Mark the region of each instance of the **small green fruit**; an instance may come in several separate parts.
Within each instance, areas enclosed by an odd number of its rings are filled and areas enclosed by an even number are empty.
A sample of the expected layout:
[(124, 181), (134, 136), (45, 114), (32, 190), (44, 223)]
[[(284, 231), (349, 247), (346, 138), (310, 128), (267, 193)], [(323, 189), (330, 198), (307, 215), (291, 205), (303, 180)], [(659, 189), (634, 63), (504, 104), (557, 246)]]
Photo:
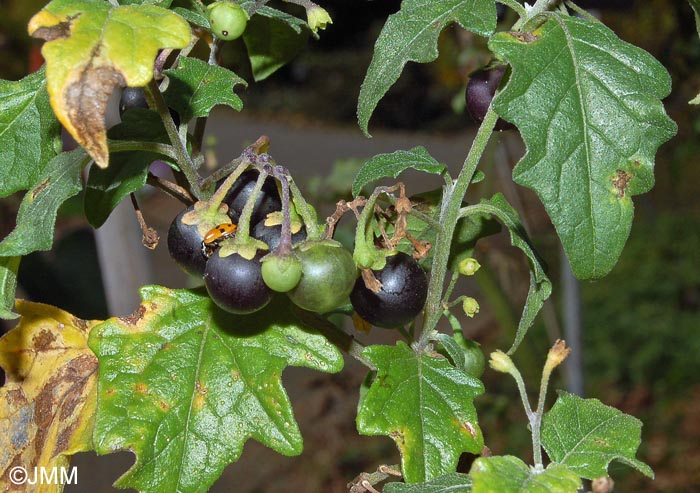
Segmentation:
[(274, 291), (283, 293), (294, 289), (299, 283), (302, 273), (302, 266), (299, 260), (293, 255), (285, 256), (270, 255), (262, 261), (262, 277), (266, 285)]
[(246, 27), (249, 17), (246, 11), (238, 5), (232, 2), (226, 0), (222, 0), (213, 3), (207, 7), (207, 13), (211, 28), (216, 37), (228, 41), (237, 39), (242, 35)]

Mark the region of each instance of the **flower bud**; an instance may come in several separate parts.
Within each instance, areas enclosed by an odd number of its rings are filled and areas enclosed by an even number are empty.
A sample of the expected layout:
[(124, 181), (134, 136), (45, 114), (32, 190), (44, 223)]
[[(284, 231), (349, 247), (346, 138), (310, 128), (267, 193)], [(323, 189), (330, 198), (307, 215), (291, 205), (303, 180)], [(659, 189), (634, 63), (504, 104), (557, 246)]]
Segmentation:
[(459, 262), (458, 269), (461, 274), (467, 276), (471, 276), (475, 274), (479, 269), (481, 267), (478, 261), (472, 257), (468, 257)]
[(561, 340), (557, 340), (548, 353), (547, 358), (545, 365), (545, 370), (551, 372), (555, 368), (561, 364), (571, 351), (569, 347), (567, 349), (565, 341)]
[(332, 20), (330, 16), (327, 11), (319, 6), (315, 5), (307, 9), (307, 22), (311, 30), (315, 33), (320, 29), (325, 29), (328, 24), (332, 24)]
[(498, 349), (497, 351), (491, 353), (490, 355), (489, 366), (495, 370), (504, 373), (511, 373), (515, 371), (515, 367), (511, 359), (508, 355)]
[(462, 305), (464, 312), (468, 317), (473, 318), (475, 314), (479, 312), (480, 308), (479, 303), (474, 298), (468, 297), (463, 300)]

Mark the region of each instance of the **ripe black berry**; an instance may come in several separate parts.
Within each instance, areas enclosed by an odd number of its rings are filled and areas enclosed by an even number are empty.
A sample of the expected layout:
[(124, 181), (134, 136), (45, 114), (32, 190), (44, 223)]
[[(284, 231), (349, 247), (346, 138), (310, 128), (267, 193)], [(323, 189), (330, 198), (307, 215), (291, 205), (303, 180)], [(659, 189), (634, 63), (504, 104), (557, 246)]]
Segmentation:
[[(247, 170), (237, 179), (225, 197), (224, 201), (229, 207), (229, 215), (234, 222), (238, 220), (249, 197), (254, 189), (259, 173), (257, 170)], [(256, 200), (251, 218), (250, 224), (255, 224), (261, 221), (269, 212), (281, 211), (281, 201), (274, 178), (268, 177), (265, 181), (262, 189)], [(217, 184), (221, 185), (222, 181)]]
[(272, 299), (272, 292), (264, 283), (261, 272), (261, 259), (265, 254), (259, 251), (256, 256), (249, 260), (236, 253), (225, 257), (220, 257), (218, 249), (208, 260), (204, 275), (205, 286), (212, 300), (220, 307), (229, 312), (237, 314), (247, 314), (252, 313), (264, 307)]
[[(148, 109), (148, 105), (144, 90), (142, 87), (125, 87), (122, 92), (119, 104), (119, 114), (121, 118), (125, 112), (131, 109), (137, 108)], [(180, 118), (178, 113), (172, 109), (170, 109), (170, 114), (176, 126), (180, 126)]]
[(382, 285), (381, 289), (376, 293), (366, 287), (363, 278), (358, 278), (350, 295), (350, 299), (355, 310), (363, 319), (378, 327), (393, 328), (405, 325), (414, 319), (424, 307), (427, 297), (428, 284), (426, 276), (416, 260), (402, 252), (386, 258), (387, 262), (384, 268), (378, 271), (373, 271), (376, 278)]
[[(503, 77), (506, 66), (497, 66), (492, 68), (483, 68), (478, 70), (471, 74), (466, 91), (466, 106), (470, 115), (476, 122), (481, 123), (487, 112), (495, 93), (499, 86)], [(499, 118), (495, 126), (495, 130), (506, 130), (515, 129), (514, 125)]]
[[(277, 249), (281, 239), (281, 225), (265, 226), (265, 220), (263, 219), (254, 226), (251, 231), (251, 236), (256, 239), (262, 241), (267, 244), (270, 251), (273, 252)], [(291, 235), (292, 245), (299, 243), (307, 238), (305, 226), (303, 227), (296, 233)]]
[(168, 249), (171, 256), (184, 270), (193, 275), (200, 276), (204, 274), (207, 259), (202, 252), (202, 243), (203, 239), (196, 225), (189, 225), (182, 223), (182, 219), (185, 214), (193, 210), (193, 207), (188, 207), (178, 214), (171, 224), (168, 234)]

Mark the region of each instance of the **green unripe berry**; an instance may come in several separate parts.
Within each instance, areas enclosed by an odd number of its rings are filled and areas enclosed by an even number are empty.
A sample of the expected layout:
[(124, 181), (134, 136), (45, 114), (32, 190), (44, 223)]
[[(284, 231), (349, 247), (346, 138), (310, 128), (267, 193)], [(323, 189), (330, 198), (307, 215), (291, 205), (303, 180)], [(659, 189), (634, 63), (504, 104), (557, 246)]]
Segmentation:
[(270, 255), (263, 260), (261, 269), (263, 281), (271, 290), (284, 293), (294, 289), (299, 283), (302, 273), (302, 266), (299, 260), (295, 256), (291, 255), (284, 256)]
[(221, 0), (212, 4), (207, 7), (207, 13), (212, 32), (219, 38), (228, 41), (237, 39), (242, 35), (246, 27), (249, 17), (247, 13), (243, 8), (236, 4), (226, 0)]
[(472, 257), (468, 257), (460, 261), (458, 265), (459, 272), (463, 275), (467, 276), (471, 276), (475, 274), (479, 269), (481, 267), (478, 261)]

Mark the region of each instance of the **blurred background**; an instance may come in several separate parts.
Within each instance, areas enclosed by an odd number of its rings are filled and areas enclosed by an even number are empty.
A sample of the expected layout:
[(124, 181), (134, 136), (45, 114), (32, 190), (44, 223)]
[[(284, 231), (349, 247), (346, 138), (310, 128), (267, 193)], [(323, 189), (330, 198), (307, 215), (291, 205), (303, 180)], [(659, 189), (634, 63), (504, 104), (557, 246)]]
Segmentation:
[[(501, 190), (526, 219), (526, 227), (548, 266), (555, 292), (514, 358), (534, 392), (550, 342), (580, 325), (580, 334), (567, 342), (580, 350), (580, 366), (573, 364), (560, 374), (554, 387), (573, 389), (640, 418), (644, 423), (639, 457), (655, 469), (655, 482), (616, 462), (609, 468), (619, 492), (700, 492), (700, 209), (697, 198), (700, 175), (700, 109), (686, 103), (700, 92), (700, 46), (691, 9), (681, 0), (599, 1), (578, 2), (594, 10), (621, 38), (651, 52), (669, 69), (673, 79), (673, 92), (664, 103), (679, 127), (678, 136), (661, 148), (656, 160), (656, 186), (650, 193), (635, 197), (636, 213), (630, 239), (616, 268), (603, 281), (578, 283), (572, 280), (552, 226), (535, 195), (511, 182), (510, 170), (524, 152), (517, 131), (494, 135), (482, 167), (487, 179), (470, 191), (469, 202)], [(325, 214), (332, 210), (337, 199), (348, 198), (352, 178), (365, 159), (375, 154), (422, 145), (454, 172), (460, 167), (477, 127), (464, 112), (464, 89), (470, 73), (490, 60), (484, 41), (453, 27), (440, 35), (440, 59), (428, 65), (408, 64), (397, 84), (381, 102), (370, 124), (373, 140), (364, 139), (355, 122), (357, 94), (385, 17), (399, 9), (400, 1), (329, 0), (322, 3), (335, 22), (289, 64), (265, 81), (254, 84), (238, 43), (228, 43), (222, 53), (227, 64), (252, 84), (241, 93), (245, 112), (215, 111), (207, 129), (209, 152), (224, 164), (264, 133), (270, 137), (272, 157), (289, 168), (309, 199)], [(53, 251), (30, 254), (21, 263), (18, 297), (53, 304), (88, 320), (128, 314), (138, 306), (137, 286), (150, 282), (181, 288), (194, 285), (169, 258), (165, 241), (169, 224), (182, 207), (178, 202), (148, 189), (139, 196), (147, 223), (159, 231), (162, 243), (152, 252), (141, 246), (140, 230), (127, 200), (96, 234), (84, 220), (81, 196), (69, 200), (60, 211)], [(250, 440), (239, 462), (228, 467), (211, 491), (251, 493), (342, 492), (356, 474), (399, 461), (390, 439), (357, 436), (354, 420), (362, 369), (349, 358), (344, 372), (331, 376), (290, 368), (283, 375), (305, 440), (305, 452), (297, 458), (282, 457)], [(459, 287), (479, 300), (482, 310), (474, 319), (463, 320), (465, 335), (480, 342), (486, 353), (510, 345), (528, 286), (527, 263), (503, 233), (479, 242), (476, 255), (483, 267), (474, 281)], [(495, 454), (531, 455), (529, 432), (512, 380), (488, 370), (484, 379), (488, 394), (476, 400), (487, 444)], [(39, 42), (27, 38), (27, 20), (45, 4), (43, 0), (0, 0), (0, 78), (17, 80), (40, 63)], [(113, 492), (112, 482), (134, 462), (130, 453), (103, 458), (78, 454), (79, 485), (67, 487), (66, 492)], [(21, 193), (0, 202), (0, 239), (12, 230)], [(439, 186), (439, 181), (408, 173), (404, 180), (411, 195)], [(378, 330), (360, 338), (367, 342), (393, 343), (395, 333)], [(350, 237), (350, 229), (340, 229), (339, 238)], [(502, 28), (513, 24), (506, 13)]]

